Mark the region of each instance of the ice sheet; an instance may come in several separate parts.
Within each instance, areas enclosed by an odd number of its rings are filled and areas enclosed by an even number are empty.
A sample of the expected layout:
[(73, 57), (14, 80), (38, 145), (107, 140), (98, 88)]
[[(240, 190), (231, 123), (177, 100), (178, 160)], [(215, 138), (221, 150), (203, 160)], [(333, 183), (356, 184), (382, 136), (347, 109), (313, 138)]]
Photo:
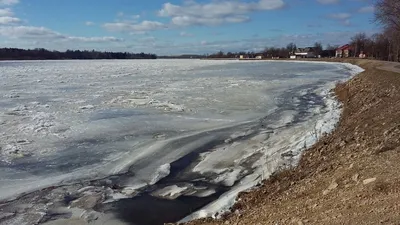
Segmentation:
[(333, 129), (340, 115), (338, 104), (329, 91), (337, 81), (347, 79), (362, 70), (349, 64), (223, 61), (191, 60), (117, 60), (86, 61), (58, 61), (0, 62), (0, 166), (0, 199), (15, 197), (22, 193), (60, 184), (112, 178), (114, 183), (120, 189), (105, 193), (110, 202), (131, 197), (144, 190), (163, 194), (169, 198), (184, 196), (210, 197), (227, 189), (218, 199), (186, 219), (208, 216), (229, 208), (233, 203), (238, 192), (252, 187), (279, 167), (296, 163), (302, 150), (312, 145), (320, 135)]

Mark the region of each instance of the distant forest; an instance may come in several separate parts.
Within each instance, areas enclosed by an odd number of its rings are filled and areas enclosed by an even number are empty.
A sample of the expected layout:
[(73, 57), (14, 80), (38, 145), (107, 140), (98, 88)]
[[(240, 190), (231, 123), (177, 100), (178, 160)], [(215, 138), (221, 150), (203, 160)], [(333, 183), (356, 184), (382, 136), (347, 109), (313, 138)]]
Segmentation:
[(64, 52), (56, 51), (50, 51), (42, 48), (30, 49), (6, 48), (0, 48), (0, 60), (52, 60), (75, 59), (156, 59), (157, 55), (153, 54), (143, 53), (115, 52), (109, 52), (91, 51), (83, 50), (85, 51), (75, 50), (68, 50)]
[(165, 56), (160, 56), (157, 58), (162, 59), (200, 59), (208, 57), (206, 55), (190, 54), (183, 54), (185, 55), (181, 55)]

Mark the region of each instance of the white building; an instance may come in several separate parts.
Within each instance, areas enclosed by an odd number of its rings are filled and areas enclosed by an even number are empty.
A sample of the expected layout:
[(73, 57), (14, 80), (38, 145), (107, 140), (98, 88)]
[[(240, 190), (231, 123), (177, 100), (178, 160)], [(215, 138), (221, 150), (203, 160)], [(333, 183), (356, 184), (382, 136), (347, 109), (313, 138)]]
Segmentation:
[(305, 48), (298, 48), (295, 53), (296, 58), (317, 58), (317, 55), (313, 47), (307, 47)]

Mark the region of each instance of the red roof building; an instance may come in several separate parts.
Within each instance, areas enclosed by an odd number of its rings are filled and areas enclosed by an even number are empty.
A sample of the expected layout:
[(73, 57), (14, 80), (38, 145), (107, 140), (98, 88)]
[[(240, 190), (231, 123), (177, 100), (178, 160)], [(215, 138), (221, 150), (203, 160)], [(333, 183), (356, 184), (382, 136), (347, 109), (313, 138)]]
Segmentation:
[(353, 50), (352, 46), (348, 45), (350, 44), (345, 44), (347, 45), (344, 45), (336, 49), (336, 57), (339, 58), (343, 58), (350, 57), (351, 55), (352, 50)]

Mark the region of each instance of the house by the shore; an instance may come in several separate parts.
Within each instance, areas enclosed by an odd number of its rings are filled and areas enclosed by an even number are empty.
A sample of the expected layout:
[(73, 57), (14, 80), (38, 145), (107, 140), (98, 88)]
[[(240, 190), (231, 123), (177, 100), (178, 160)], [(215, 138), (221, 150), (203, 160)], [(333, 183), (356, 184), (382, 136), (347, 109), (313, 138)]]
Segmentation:
[(351, 55), (353, 51), (353, 49), (351, 45), (347, 44), (345, 45), (344, 45), (336, 49), (336, 58), (344, 58), (351, 57)]
[(312, 47), (308, 47), (304, 48), (298, 48), (290, 58), (316, 58), (318, 57), (316, 52), (314, 48)]
[(261, 53), (257, 53), (259, 54), (253, 54), (239, 55), (239, 59), (255, 59), (259, 60), (263, 59), (263, 54)]

